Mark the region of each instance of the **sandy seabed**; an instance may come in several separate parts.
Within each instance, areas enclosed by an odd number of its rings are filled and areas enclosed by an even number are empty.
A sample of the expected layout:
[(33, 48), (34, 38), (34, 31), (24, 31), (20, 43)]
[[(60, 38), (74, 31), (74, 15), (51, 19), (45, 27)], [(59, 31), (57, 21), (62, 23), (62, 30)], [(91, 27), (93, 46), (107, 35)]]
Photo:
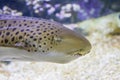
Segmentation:
[[(7, 65), (1, 63), (0, 66), (0, 80), (120, 80), (120, 35), (116, 35), (111, 37), (107, 37), (105, 32), (106, 32), (109, 26), (106, 24), (111, 21), (108, 19), (106, 18), (104, 22), (103, 23), (95, 24), (94, 26), (90, 26), (91, 28), (87, 31), (91, 33), (87, 36), (86, 36), (89, 41), (91, 42), (92, 46), (91, 52), (90, 53), (86, 55), (81, 57), (78, 59), (67, 64), (61, 64), (42, 62), (12, 62), (11, 64)], [(83, 22), (76, 26), (83, 25), (85, 25), (89, 22)], [(103, 32), (100, 32), (99, 30), (103, 30)], [(104, 25), (102, 24), (105, 22), (106, 22)], [(112, 21), (114, 21), (115, 20), (110, 20)], [(99, 26), (103, 25), (102, 26), (102, 27)], [(69, 26), (71, 26), (70, 24)], [(95, 28), (97, 27), (97, 29)]]

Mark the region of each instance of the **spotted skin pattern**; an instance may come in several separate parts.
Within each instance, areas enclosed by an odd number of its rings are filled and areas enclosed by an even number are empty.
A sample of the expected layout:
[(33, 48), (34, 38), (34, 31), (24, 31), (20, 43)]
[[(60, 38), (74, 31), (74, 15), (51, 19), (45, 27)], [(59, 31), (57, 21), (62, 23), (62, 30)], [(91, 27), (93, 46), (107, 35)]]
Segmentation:
[[(1, 44), (0, 45), (1, 46), (11, 46), (20, 48), (25, 49), (30, 52), (35, 52), (40, 51), (45, 52), (49, 50), (49, 49), (53, 47), (52, 46), (54, 43), (52, 40), (54, 36), (56, 36), (61, 32), (59, 27), (57, 30), (56, 27), (54, 26), (56, 26), (55, 22), (47, 21), (43, 19), (42, 20), (36, 19), (33, 21), (33, 18), (30, 18), (29, 20), (24, 17), (14, 17), (11, 21), (10, 17), (8, 20), (6, 16), (6, 20), (4, 17), (5, 20), (2, 20), (2, 18), (0, 18), (1, 19), (0, 24), (0, 36), (3, 36), (0, 39)], [(44, 45), (45, 46), (47, 45), (51, 45), (51, 46), (47, 46), (46, 49), (43, 49)], [(21, 20), (17, 20), (17, 18), (20, 18), (20, 19)], [(39, 44), (36, 44), (36, 42), (41, 44), (37, 45)]]
[[(64, 46), (62, 47), (56, 47), (62, 44), (62, 40), (64, 37), (62, 35), (63, 32), (68, 31), (67, 35), (68, 34), (70, 36), (72, 35), (71, 33), (72, 31), (66, 28), (61, 24), (54, 21), (47, 20), (43, 19), (34, 18), (26, 17), (15, 16), (5, 15), (0, 15), (0, 46), (3, 47), (9, 47), (16, 48), (22, 50), (24, 50), (31, 53), (36, 54), (35, 52), (39, 52), (40, 54), (44, 53), (48, 53), (58, 49), (58, 52), (63, 50), (64, 53), (65, 51), (63, 48), (64, 47), (66, 47), (66, 49), (67, 51), (67, 48), (68, 47), (68, 50), (71, 49), (72, 49), (72, 47)], [(89, 47), (87, 53), (90, 50), (91, 46), (89, 42), (83, 37), (81, 37), (78, 39), (84, 42), (85, 44), (82, 45), (84, 47), (82, 48), (87, 47), (83, 45), (87, 45)], [(77, 48), (81, 45), (78, 46), (75, 47)], [(81, 50), (76, 50), (78, 51), (82, 50), (80, 49)], [(77, 42), (77, 37), (76, 40)], [(64, 35), (66, 35), (65, 33)], [(70, 32), (70, 35), (69, 34)]]

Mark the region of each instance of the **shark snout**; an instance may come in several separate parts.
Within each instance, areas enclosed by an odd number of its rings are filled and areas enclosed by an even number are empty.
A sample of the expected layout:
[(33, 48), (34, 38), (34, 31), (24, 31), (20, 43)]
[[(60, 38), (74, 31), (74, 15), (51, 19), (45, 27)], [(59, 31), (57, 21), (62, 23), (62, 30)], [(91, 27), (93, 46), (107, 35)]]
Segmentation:
[(75, 33), (71, 35), (72, 37), (70, 38), (74, 40), (71, 40), (71, 44), (72, 42), (74, 46), (73, 49), (77, 51), (75, 52), (80, 55), (84, 55), (89, 53), (91, 49), (91, 43), (86, 39), (88, 38), (85, 38), (82, 34), (76, 33)]

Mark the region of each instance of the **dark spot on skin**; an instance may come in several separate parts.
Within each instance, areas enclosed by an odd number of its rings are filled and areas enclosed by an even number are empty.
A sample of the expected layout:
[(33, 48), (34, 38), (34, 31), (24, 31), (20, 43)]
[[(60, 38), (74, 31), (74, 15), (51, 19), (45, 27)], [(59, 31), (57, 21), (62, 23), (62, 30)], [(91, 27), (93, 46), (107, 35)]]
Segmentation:
[(9, 28), (8, 26), (6, 30), (9, 30)]
[(46, 45), (46, 43), (43, 44)]
[(14, 37), (12, 37), (11, 41), (14, 41)]
[(9, 24), (8, 27), (11, 27), (11, 24)]
[(34, 50), (34, 52), (37, 52), (37, 50)]
[(40, 35), (42, 33), (37, 33)]
[(27, 51), (30, 52), (30, 50)]
[(23, 29), (20, 31), (23, 32), (25, 30)]
[(4, 21), (4, 23), (7, 23), (7, 21)]
[(43, 50), (42, 52), (44, 53), (46, 51)]
[(29, 31), (29, 29), (26, 29), (26, 31)]
[(3, 26), (0, 26), (0, 28), (3, 28)]
[(42, 31), (45, 32), (46, 32), (46, 30)]
[(31, 47), (31, 45), (28, 46)]
[(5, 33), (5, 31), (2, 32)]
[(54, 34), (54, 32), (51, 32), (51, 34)]
[(44, 24), (39, 24), (42, 25)]
[(0, 32), (0, 36), (2, 33), (3, 32)]
[(35, 30), (37, 31), (41, 30), (39, 29)]
[(18, 41), (14, 42), (17, 43), (18, 43)]
[(21, 25), (20, 23), (19, 27), (23, 26)]
[(35, 38), (32, 40), (36, 41), (38, 39)]
[(26, 32), (23, 34), (26, 35)]
[(115, 33), (116, 35), (120, 35), (120, 33)]
[(24, 24), (25, 27), (27, 24)]
[(49, 34), (50, 33), (47, 33), (47, 37)]
[(42, 38), (39, 38), (39, 40), (42, 40)]
[(37, 28), (40, 28), (40, 26), (37, 26)]
[(49, 22), (48, 25), (51, 25)]
[(83, 51), (83, 49), (79, 49), (79, 51)]
[(43, 37), (46, 38), (46, 36)]
[(2, 35), (2, 38), (4, 38), (4, 35)]
[(54, 31), (57, 33), (59, 31)]
[(52, 47), (53, 46), (49, 47), (52, 48)]
[(15, 29), (17, 28), (13, 28), (13, 31), (17, 30)]
[(60, 31), (60, 29), (57, 30)]
[(3, 40), (0, 42), (3, 43)]
[(49, 43), (52, 44), (53, 44), (53, 42)]
[(22, 39), (24, 37), (20, 36), (19, 35), (19, 39)]
[(12, 44), (10, 42), (7, 44)]
[(41, 45), (38, 46), (41, 47)]
[(28, 43), (26, 41), (24, 46), (27, 47), (28, 47)]
[(13, 23), (16, 23), (16, 21), (13, 21)]
[(50, 38), (47, 39), (50, 40)]
[(49, 48), (46, 49), (49, 50)]
[(8, 39), (5, 39), (5, 43), (8, 43)]
[(10, 32), (7, 32), (6, 34), (7, 36), (10, 35)]
[(33, 33), (33, 31), (30, 32)]
[(34, 22), (37, 23), (38, 23), (38, 21)]
[(46, 26), (49, 28), (50, 28), (50, 26)]
[(27, 36), (31, 35), (29, 34), (25, 35)]
[(44, 24), (46, 23), (44, 22), (43, 22)]
[(13, 36), (13, 34), (10, 35)]
[(47, 30), (47, 28), (43, 29), (46, 30)]
[(34, 36), (36, 33), (33, 33)]
[(16, 35), (20, 33), (18, 32), (16, 32)]
[(33, 44), (33, 47), (35, 47), (35, 44)]
[(30, 38), (33, 38), (33, 36), (30, 36)]
[(53, 28), (49, 28), (52, 30), (53, 30)]
[(31, 26), (26, 26), (29, 27)]

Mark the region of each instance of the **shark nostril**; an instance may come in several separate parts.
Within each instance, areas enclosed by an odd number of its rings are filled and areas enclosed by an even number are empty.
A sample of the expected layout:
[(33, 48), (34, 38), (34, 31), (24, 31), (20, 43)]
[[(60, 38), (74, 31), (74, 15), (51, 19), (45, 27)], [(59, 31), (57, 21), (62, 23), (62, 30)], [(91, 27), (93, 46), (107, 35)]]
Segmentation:
[(86, 52), (89, 53), (90, 53), (90, 49), (89, 51)]
[(72, 55), (77, 56), (83, 56), (84, 55), (84, 51), (83, 53), (84, 49), (77, 49), (79, 50), (71, 51), (71, 53), (75, 53)]
[(81, 56), (85, 55), (91, 51), (87, 49), (88, 50), (84, 49), (79, 49), (71, 52), (75, 53), (74, 54), (74, 56)]
[(83, 55), (79, 53), (77, 53), (73, 55), (77, 56), (81, 56)]

